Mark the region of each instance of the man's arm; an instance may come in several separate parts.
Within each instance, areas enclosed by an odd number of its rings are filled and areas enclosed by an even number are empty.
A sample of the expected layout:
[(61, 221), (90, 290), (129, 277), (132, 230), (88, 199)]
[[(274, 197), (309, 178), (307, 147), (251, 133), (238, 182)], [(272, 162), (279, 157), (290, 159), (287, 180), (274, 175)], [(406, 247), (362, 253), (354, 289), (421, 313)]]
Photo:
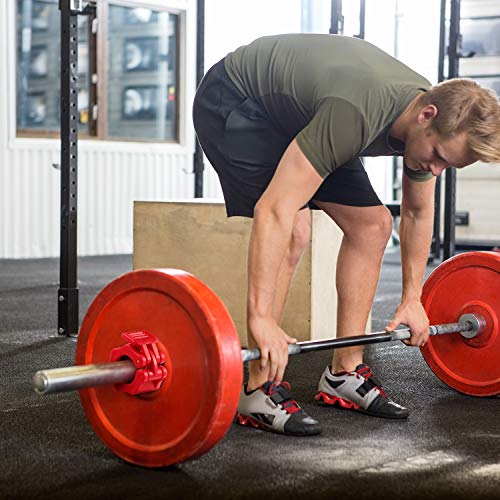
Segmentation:
[(403, 288), (401, 303), (387, 329), (393, 330), (401, 323), (406, 324), (410, 327), (412, 334), (409, 345), (422, 345), (427, 341), (429, 322), (420, 300), (421, 296), (423, 279), (431, 243), (433, 226), (435, 178), (424, 182), (418, 182), (410, 179), (407, 175), (403, 175), (403, 193), (401, 207), (401, 217), (399, 230), (403, 280), (402, 284)]
[(293, 225), (296, 214), (313, 196), (323, 180), (302, 152), (294, 139), (288, 147), (279, 164), (273, 179), (255, 207), (249, 251), (248, 272), (248, 321), (249, 331), (261, 350), (261, 367), (264, 368), (270, 359), (270, 368), (269, 379), (281, 382), (288, 359), (287, 350), (288, 346), (287, 337), (272, 318), (273, 301), (278, 279), (279, 269), (292, 235)]

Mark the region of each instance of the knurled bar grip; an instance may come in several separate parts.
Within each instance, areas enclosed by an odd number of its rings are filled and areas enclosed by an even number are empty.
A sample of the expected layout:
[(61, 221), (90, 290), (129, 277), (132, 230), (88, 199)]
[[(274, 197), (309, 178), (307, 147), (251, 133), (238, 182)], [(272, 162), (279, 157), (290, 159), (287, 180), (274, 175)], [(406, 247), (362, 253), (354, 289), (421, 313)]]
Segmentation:
[[(294, 355), (317, 350), (341, 348), (370, 344), (410, 339), (411, 335), (409, 328), (395, 330), (391, 332), (384, 331), (349, 337), (299, 342), (288, 346), (288, 355)], [(471, 321), (464, 321), (464, 322), (436, 325), (429, 326), (429, 336), (459, 332), (466, 332), (471, 330), (475, 327)], [(259, 348), (248, 350), (242, 349), (242, 360), (245, 362), (260, 359), (261, 354)]]
[[(51, 369), (37, 372), (33, 378), (33, 387), (38, 394), (45, 394), (82, 389), (101, 385), (127, 383), (133, 379), (136, 372), (136, 366), (130, 361), (125, 360), (108, 363), (74, 366), (70, 367)], [(288, 350), (289, 355), (293, 355), (313, 351), (387, 342), (410, 339), (410, 328), (405, 328), (392, 331), (375, 332), (357, 336), (300, 342), (289, 345)], [(475, 315), (467, 314), (460, 318), (461, 322), (429, 326), (429, 332), (431, 336), (458, 332), (471, 332), (475, 336), (483, 327), (483, 319)], [(242, 361), (246, 362), (259, 359), (261, 354), (259, 349), (241, 349)]]

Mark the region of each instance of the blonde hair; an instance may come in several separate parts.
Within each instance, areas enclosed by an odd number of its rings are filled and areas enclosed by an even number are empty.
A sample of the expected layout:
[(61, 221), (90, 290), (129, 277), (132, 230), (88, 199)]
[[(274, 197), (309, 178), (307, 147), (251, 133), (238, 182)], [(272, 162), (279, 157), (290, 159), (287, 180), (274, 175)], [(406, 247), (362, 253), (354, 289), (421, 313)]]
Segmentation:
[(442, 138), (447, 139), (457, 134), (465, 132), (468, 138), (468, 145), (471, 153), (475, 159), (488, 163), (500, 162), (500, 102), (494, 91), (481, 86), (477, 82), (463, 78), (455, 78), (443, 82), (432, 87), (422, 95), (420, 103), (425, 106), (431, 104), (439, 110), (433, 121), (433, 128)]

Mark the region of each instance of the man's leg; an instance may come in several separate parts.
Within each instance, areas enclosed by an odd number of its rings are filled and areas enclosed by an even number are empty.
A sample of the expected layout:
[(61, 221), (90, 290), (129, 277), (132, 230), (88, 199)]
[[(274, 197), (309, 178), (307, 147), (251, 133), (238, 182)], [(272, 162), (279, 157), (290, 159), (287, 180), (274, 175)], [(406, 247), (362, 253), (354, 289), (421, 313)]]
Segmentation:
[[(375, 293), (384, 251), (392, 230), (392, 218), (387, 208), (382, 205), (366, 207), (355, 207), (331, 203), (317, 202), (320, 207), (338, 224), (344, 233), (337, 263), (337, 283), (338, 300), (337, 337), (344, 337), (364, 333)], [(334, 353), (331, 370), (327, 366), (320, 380), (316, 400), (379, 417), (399, 419), (407, 418), (409, 413), (407, 409), (391, 400), (382, 388), (381, 383), (362, 360), (363, 351), (362, 347), (337, 349)]]
[[(392, 219), (388, 209), (382, 205), (367, 207), (354, 207), (332, 203), (317, 202), (318, 206), (324, 210), (340, 227), (344, 233), (337, 262), (337, 292), (338, 296), (337, 323), (337, 337), (359, 335), (364, 332), (374, 297), (385, 248), (391, 234)], [(363, 347), (350, 347), (334, 351), (331, 370), (327, 367), (320, 378), (316, 400), (329, 404), (351, 409), (377, 417), (392, 418), (407, 418), (409, 411), (391, 400), (382, 388), (382, 384), (363, 361)]]
[[(337, 337), (342, 337), (361, 334), (365, 331), (366, 325), (372, 305), (378, 281), (382, 259), (392, 228), (392, 218), (387, 208), (382, 205), (369, 207), (355, 207), (319, 201), (315, 203), (329, 215), (341, 229), (344, 234), (338, 257), (336, 283), (338, 295)], [(332, 365), (332, 372), (353, 371), (362, 361), (363, 347), (353, 347), (335, 350)]]
[[(295, 219), (292, 235), (286, 255), (281, 264), (278, 281), (273, 304), (273, 317), (278, 324), (280, 323), (289, 289), (292, 277), (310, 240), (311, 230), (311, 214), (309, 209), (304, 209), (299, 211)], [(258, 361), (249, 363), (249, 372), (248, 389), (252, 390), (264, 384), (268, 379), (268, 370), (261, 370)], [(257, 346), (253, 338), (249, 337), (249, 347), (253, 348)]]

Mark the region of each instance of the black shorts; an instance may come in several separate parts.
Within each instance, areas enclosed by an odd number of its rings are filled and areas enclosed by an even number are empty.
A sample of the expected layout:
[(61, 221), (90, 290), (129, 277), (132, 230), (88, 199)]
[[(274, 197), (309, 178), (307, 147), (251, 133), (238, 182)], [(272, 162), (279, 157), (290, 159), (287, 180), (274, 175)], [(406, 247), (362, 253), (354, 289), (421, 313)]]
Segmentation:
[[(282, 155), (294, 137), (288, 137), (274, 125), (258, 101), (244, 96), (233, 83), (226, 71), (222, 60), (211, 68), (204, 77), (196, 93), (193, 109), (193, 119), (198, 139), (208, 159), (218, 174), (225, 200), (227, 215), (252, 217), (255, 205), (271, 181)], [(338, 168), (325, 179), (309, 203), (310, 208), (315, 209), (314, 200), (336, 203), (351, 206), (376, 206), (382, 204), (372, 186), (360, 158), (356, 158)]]

